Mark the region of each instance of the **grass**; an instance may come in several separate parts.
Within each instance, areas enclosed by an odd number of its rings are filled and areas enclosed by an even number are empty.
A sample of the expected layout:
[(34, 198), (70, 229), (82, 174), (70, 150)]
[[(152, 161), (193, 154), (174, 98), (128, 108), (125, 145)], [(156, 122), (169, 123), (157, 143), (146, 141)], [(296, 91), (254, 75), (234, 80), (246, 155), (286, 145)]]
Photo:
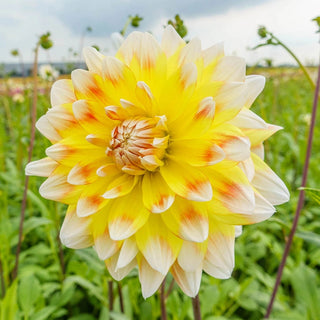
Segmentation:
[[(111, 279), (104, 265), (92, 249), (76, 250), (63, 249), (62, 258), (58, 235), (65, 211), (64, 206), (42, 198), (37, 191), (43, 179), (30, 177), (30, 183), (18, 279), (11, 282), (18, 236), (19, 220), (24, 181), (24, 171), (29, 143), (31, 95), (29, 88), (24, 92), (25, 102), (14, 102), (3, 82), (3, 93), (0, 98), (0, 295), (0, 320), (22, 319), (27, 320), (63, 319), (78, 320), (108, 319), (112, 316), (113, 320), (138, 319), (160, 319), (160, 303), (158, 294), (146, 300), (142, 298), (136, 270), (121, 282), (125, 314), (121, 313), (117, 283), (113, 282), (114, 310), (109, 312), (108, 283)], [(295, 69), (284, 69), (274, 68), (251, 70), (247, 73), (264, 73), (267, 77), (266, 87), (253, 106), (253, 110), (267, 121), (285, 127), (266, 142), (266, 161), (286, 183), (291, 193), (290, 202), (277, 208), (277, 213), (269, 220), (259, 224), (245, 227), (243, 234), (236, 240), (236, 267), (230, 280), (219, 280), (203, 275), (200, 293), (200, 300), (203, 320), (243, 319), (250, 320), (262, 319), (270, 297), (286, 239), (289, 233), (297, 200), (304, 159), (313, 93), (302, 74)], [(312, 199), (307, 198), (284, 274), (271, 319), (276, 320), (315, 320), (320, 319), (320, 235), (320, 208)], [(167, 300), (168, 319), (178, 320), (193, 319), (191, 300), (175, 285)], [(320, 126), (315, 129), (315, 137), (307, 187), (314, 188), (320, 186)], [(33, 159), (43, 158), (48, 141), (37, 132)], [(38, 118), (50, 107), (45, 85), (43, 93), (38, 95)], [(166, 289), (170, 287), (171, 277), (167, 276)]]

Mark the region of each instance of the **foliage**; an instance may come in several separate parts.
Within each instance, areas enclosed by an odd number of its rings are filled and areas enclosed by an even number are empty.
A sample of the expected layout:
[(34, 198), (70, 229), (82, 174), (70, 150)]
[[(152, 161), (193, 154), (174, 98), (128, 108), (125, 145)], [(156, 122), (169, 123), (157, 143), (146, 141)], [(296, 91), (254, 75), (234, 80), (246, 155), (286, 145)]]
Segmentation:
[(39, 42), (38, 42), (41, 47), (46, 50), (51, 48), (53, 45), (53, 43), (51, 39), (50, 38), (51, 34), (52, 33), (48, 32), (44, 34), (42, 34), (39, 38)]
[(318, 16), (313, 19), (312, 20), (313, 22), (314, 20), (317, 25), (318, 27), (318, 30), (315, 32), (320, 33), (320, 16)]
[(175, 14), (174, 20), (168, 20), (167, 24), (170, 25), (172, 25), (180, 36), (182, 38), (183, 38), (187, 35), (188, 31), (186, 26), (185, 26), (184, 22), (180, 17), (178, 14), (176, 16)]

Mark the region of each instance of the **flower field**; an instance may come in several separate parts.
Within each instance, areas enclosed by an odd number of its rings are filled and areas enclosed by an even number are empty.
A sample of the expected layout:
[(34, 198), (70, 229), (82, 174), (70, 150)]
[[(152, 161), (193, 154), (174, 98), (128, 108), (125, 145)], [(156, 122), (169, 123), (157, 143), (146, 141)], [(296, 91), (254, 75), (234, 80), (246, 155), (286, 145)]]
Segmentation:
[[(135, 319), (160, 319), (160, 292), (145, 300), (142, 296), (136, 268), (120, 283), (112, 280), (106, 267), (92, 248), (76, 250), (68, 249), (61, 244), (59, 234), (66, 209), (65, 205), (43, 199), (37, 190), (44, 179), (30, 177), (18, 276), (13, 280), (16, 247), (18, 242), (20, 214), (25, 180), (24, 168), (27, 163), (30, 134), (32, 89), (31, 79), (1, 79), (0, 116), (0, 295), (0, 320), (23, 319), (37, 320), (46, 319), (64, 319), (75, 320), (112, 319), (116, 320)], [(254, 69), (248, 68), (247, 74), (263, 74), (267, 79), (265, 88), (251, 109), (269, 123), (274, 123), (284, 128), (273, 136), (265, 143), (266, 155), (265, 161), (285, 182), (290, 192), (290, 202), (277, 207), (277, 212), (267, 221), (244, 227), (242, 235), (235, 240), (235, 268), (230, 279), (218, 280), (203, 274), (199, 293), (202, 317), (206, 320), (244, 319), (253, 320), (263, 319), (269, 301), (277, 271), (289, 233), (296, 206), (304, 161), (313, 95), (312, 88), (298, 69), (264, 68)], [(306, 320), (320, 320), (320, 235), (320, 206), (307, 194), (306, 201), (273, 310), (271, 319)], [(192, 301), (181, 290), (169, 274), (165, 282), (166, 306), (168, 319), (193, 319)], [(320, 186), (320, 126), (316, 127), (307, 187), (316, 188)], [(43, 81), (38, 86), (37, 118), (44, 114), (50, 106), (49, 97), (50, 83)], [(37, 131), (32, 160), (43, 158), (45, 148), (50, 146), (48, 141)], [(317, 71), (310, 69), (311, 75)]]

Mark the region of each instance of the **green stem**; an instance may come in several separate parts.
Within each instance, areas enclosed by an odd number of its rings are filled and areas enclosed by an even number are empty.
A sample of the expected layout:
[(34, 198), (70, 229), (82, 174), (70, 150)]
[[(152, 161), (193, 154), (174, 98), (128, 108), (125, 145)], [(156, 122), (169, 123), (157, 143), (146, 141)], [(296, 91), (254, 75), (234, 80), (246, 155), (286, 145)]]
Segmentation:
[(283, 47), (294, 59), (298, 64), (301, 69), (309, 82), (313, 90), (315, 89), (315, 84), (310, 76), (308, 72), (296, 55), (293, 52), (290, 48), (289, 48), (281, 41), (271, 33), (270, 34), (270, 35), (273, 39), (277, 41), (277, 44)]
[(5, 283), (4, 278), (2, 264), (1, 259), (0, 261), (0, 270), (1, 286), (1, 298), (4, 298), (6, 291)]
[(126, 32), (128, 27), (130, 24), (132, 20), (132, 18), (133, 17), (129, 16), (123, 28), (120, 32), (121, 35), (124, 36)]
[[(38, 53), (40, 44), (38, 42), (35, 51), (34, 61), (33, 68), (33, 96), (31, 112), (31, 122), (30, 139), (30, 143), (28, 153), (28, 164), (31, 160), (34, 146), (35, 136), (35, 127), (37, 106), (38, 88), (38, 80), (37, 76), (38, 64)], [(29, 184), (29, 176), (26, 176), (25, 181), (23, 197), (21, 207), (20, 219), (19, 228), (19, 234), (18, 243), (16, 251), (16, 255), (15, 264), (12, 275), (13, 280), (17, 277), (19, 264), (19, 258), (21, 250), (22, 241), (23, 235), (23, 228), (24, 224), (26, 207), (27, 199), (27, 195)]]

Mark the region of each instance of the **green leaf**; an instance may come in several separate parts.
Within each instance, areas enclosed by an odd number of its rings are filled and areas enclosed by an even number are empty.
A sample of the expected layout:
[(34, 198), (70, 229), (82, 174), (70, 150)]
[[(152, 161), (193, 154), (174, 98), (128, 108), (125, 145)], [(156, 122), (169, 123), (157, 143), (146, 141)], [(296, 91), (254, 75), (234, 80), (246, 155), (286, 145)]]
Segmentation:
[(320, 235), (310, 231), (299, 231), (294, 235), (306, 241), (314, 244), (320, 247)]
[(79, 315), (71, 317), (72, 318), (68, 318), (68, 320), (96, 320), (96, 318), (89, 314), (84, 313), (84, 314)]
[(65, 284), (69, 283), (69, 282), (77, 284), (82, 287), (88, 290), (88, 292), (94, 296), (99, 300), (104, 303), (107, 303), (107, 299), (106, 298), (102, 293), (102, 292), (101, 288), (96, 286), (91, 282), (79, 276), (70, 276), (65, 280)]
[(299, 188), (299, 190), (305, 190), (307, 194), (309, 194), (313, 199), (314, 200), (320, 205), (320, 189), (312, 188), (301, 188), (303, 187)]
[(25, 221), (24, 228), (24, 235), (28, 234), (31, 231), (41, 226), (46, 225), (52, 224), (52, 221), (46, 218), (42, 217), (32, 217)]
[(49, 319), (49, 316), (54, 313), (57, 309), (57, 307), (55, 306), (48, 306), (46, 307), (45, 307), (39, 311), (32, 315), (30, 319), (33, 320), (45, 320)]
[(25, 314), (25, 315), (29, 315), (34, 305), (34, 304), (38, 299), (39, 298), (41, 289), (39, 280), (38, 280), (35, 276), (31, 275), (21, 279), (18, 289), (18, 297), (19, 303), (21, 307)]
[(306, 319), (315, 320), (320, 319), (320, 303), (319, 305), (320, 297), (320, 291), (317, 282), (317, 275), (315, 271), (305, 265), (301, 265), (296, 269), (294, 270), (291, 276), (291, 282), (294, 289), (295, 295), (298, 301), (306, 307), (309, 317), (304, 318)]
[[(111, 319), (116, 320), (130, 320), (130, 318), (129, 318), (125, 315), (121, 313), (115, 312), (110, 312)], [(145, 318), (142, 318), (142, 314), (141, 317), (141, 319), (143, 319)], [(147, 318), (150, 319), (152, 318)]]
[(16, 279), (8, 289), (7, 288), (6, 294), (4, 298), (0, 303), (0, 320), (8, 320), (15, 319), (16, 313), (17, 315), (18, 307), (16, 302), (17, 298), (17, 281)]

